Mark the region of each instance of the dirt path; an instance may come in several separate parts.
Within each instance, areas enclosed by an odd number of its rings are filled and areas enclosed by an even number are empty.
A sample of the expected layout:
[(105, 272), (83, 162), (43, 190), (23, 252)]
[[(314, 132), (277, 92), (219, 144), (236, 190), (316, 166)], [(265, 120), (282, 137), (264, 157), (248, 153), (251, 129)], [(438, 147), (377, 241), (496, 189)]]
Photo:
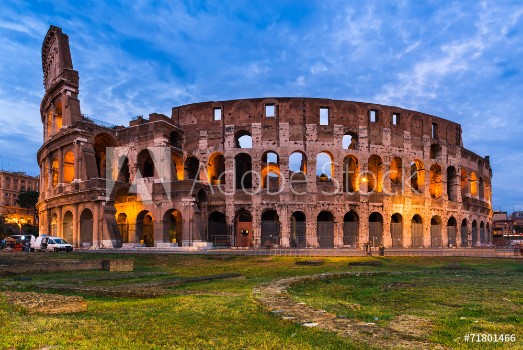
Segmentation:
[[(306, 327), (317, 327), (352, 339), (357, 342), (364, 343), (377, 348), (396, 349), (446, 349), (443, 345), (428, 342), (421, 337), (426, 334), (427, 328), (420, 332), (415, 332), (417, 327), (421, 329), (431, 325), (421, 319), (417, 326), (411, 318), (403, 316), (394, 320), (394, 329), (386, 327), (381, 327), (371, 323), (366, 323), (339, 317), (323, 310), (315, 309), (308, 305), (294, 300), (288, 293), (288, 289), (293, 285), (321, 279), (334, 278), (353, 276), (387, 274), (401, 274), (409, 272), (387, 272), (365, 273), (346, 272), (342, 273), (326, 273), (281, 279), (253, 288), (253, 294), (255, 299), (273, 313), (278, 315), (284, 319), (301, 324)], [(405, 327), (401, 326), (405, 322)]]

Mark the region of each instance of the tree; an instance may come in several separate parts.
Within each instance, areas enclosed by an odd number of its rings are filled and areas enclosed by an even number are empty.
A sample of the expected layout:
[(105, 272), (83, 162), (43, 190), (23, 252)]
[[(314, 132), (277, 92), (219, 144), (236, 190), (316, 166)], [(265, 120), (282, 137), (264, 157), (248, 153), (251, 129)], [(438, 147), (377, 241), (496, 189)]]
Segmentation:
[(17, 204), (21, 207), (27, 209), (32, 209), (33, 211), (33, 224), (36, 224), (36, 205), (38, 201), (39, 196), (39, 192), (33, 191), (26, 191), (24, 192), (20, 192), (16, 201)]

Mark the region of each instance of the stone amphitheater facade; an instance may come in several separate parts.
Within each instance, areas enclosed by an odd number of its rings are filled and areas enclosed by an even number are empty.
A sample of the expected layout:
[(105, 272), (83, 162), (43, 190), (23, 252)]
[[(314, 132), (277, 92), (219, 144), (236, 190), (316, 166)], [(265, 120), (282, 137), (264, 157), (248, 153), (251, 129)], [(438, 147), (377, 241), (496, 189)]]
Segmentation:
[(489, 245), (492, 240), (491, 169), (488, 157), (482, 157), (462, 147), (461, 126), (451, 121), (416, 111), (376, 104), (317, 98), (259, 98), (197, 103), (172, 108), (171, 116), (153, 113), (148, 118), (138, 117), (130, 121), (129, 126), (115, 126), (86, 117), (80, 112), (78, 71), (74, 71), (67, 37), (59, 27), (50, 26), (42, 47), (45, 94), (41, 104), (41, 116), (44, 127), (44, 142), (37, 155), (41, 170), (40, 199), (38, 205), (40, 232), (61, 236), (75, 245), (84, 247), (177, 246), (295, 247), (302, 248), (362, 248), (365, 243), (388, 247), (456, 247)]

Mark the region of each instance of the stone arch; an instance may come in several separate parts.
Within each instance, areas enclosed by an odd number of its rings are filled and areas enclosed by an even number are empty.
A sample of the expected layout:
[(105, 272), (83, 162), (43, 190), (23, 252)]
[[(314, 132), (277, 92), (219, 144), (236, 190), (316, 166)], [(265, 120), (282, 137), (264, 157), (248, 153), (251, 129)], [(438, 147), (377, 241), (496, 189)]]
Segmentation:
[(118, 214), (116, 219), (117, 221), (118, 231), (119, 231), (122, 243), (129, 243), (131, 242), (129, 234), (129, 226), (127, 214), (122, 212)]
[(294, 151), (289, 157), (289, 161), (288, 165), (289, 169), (289, 180), (292, 190), (299, 190), (299, 185), (306, 188), (307, 184), (307, 180), (306, 176), (307, 170), (307, 160), (306, 156), (303, 152), (299, 151)]
[(435, 143), (430, 146), (430, 157), (431, 159), (435, 159), (441, 156), (442, 149), (441, 145)]
[(481, 246), (485, 245), (486, 241), (485, 225), (483, 221), (481, 221), (480, 224), (480, 232), (479, 236), (480, 240), (480, 244)]
[(252, 216), (251, 212), (241, 207), (236, 213), (235, 218), (235, 228), (236, 232), (235, 239), (235, 245), (239, 247), (251, 247), (253, 244)]
[(412, 161), (411, 165), (410, 178), (410, 182), (411, 188), (414, 193), (423, 193), (425, 184), (425, 171), (423, 161), (416, 159)]
[(252, 134), (249, 132), (245, 130), (240, 130), (235, 133), (235, 146), (236, 148), (240, 148), (249, 149), (253, 147), (252, 141)]
[(343, 245), (354, 247), (358, 246), (359, 240), (359, 216), (355, 211), (351, 210), (344, 215), (343, 238)]
[(152, 214), (147, 210), (143, 210), (137, 215), (136, 224), (136, 240), (141, 242), (142, 240), (146, 246), (150, 247), (154, 246), (154, 222)]
[(171, 152), (171, 175), (173, 179), (173, 180), (177, 180), (179, 181), (184, 180), (184, 165), (182, 160), (180, 156), (177, 154), (173, 152), (172, 154)]
[(184, 164), (184, 178), (188, 180), (199, 180), (199, 170), (200, 162), (198, 158), (194, 156), (188, 156), (185, 161)]
[(472, 232), (471, 237), (472, 243), (472, 247), (476, 247), (478, 243), (478, 228), (477, 221), (474, 219), (472, 222)]
[(93, 245), (93, 215), (91, 209), (86, 208), (81, 212), (80, 219), (80, 247), (87, 248)]
[(118, 181), (128, 183), (130, 182), (130, 172), (129, 161), (128, 157), (124, 156), (121, 156), (119, 160), (118, 178), (117, 179)]
[(57, 236), (58, 232), (58, 217), (56, 213), (53, 213), (51, 219), (51, 236)]
[(461, 225), (460, 231), (461, 241), (461, 245), (462, 247), (466, 247), (469, 245), (468, 240), (468, 226), (467, 219), (463, 219)]
[(358, 177), (359, 179), (359, 165), (357, 157), (353, 155), (349, 155), (344, 158), (343, 165), (343, 186), (344, 192), (352, 193), (359, 191)]
[(369, 240), (373, 246), (383, 246), (383, 216), (378, 212), (374, 212), (369, 215)]
[(74, 171), (74, 164), (75, 160), (74, 158), (74, 154), (71, 150), (67, 152), (66, 152), (64, 156), (63, 163), (63, 179), (64, 183), (71, 183), (74, 179), (75, 176)]
[(73, 244), (74, 238), (73, 232), (73, 228), (74, 220), (72, 212), (68, 209), (63, 216), (62, 223), (62, 235), (63, 237), (68, 243)]
[(138, 154), (137, 158), (138, 168), (142, 177), (145, 178), (154, 177), (156, 174), (155, 164), (154, 160), (153, 155), (148, 149), (142, 149)]
[(443, 193), (443, 187), (442, 170), (440, 165), (436, 163), (431, 166), (430, 171), (430, 184), (429, 189), (431, 197), (436, 199), (441, 197)]
[(431, 231), (430, 229), (431, 237), (431, 247), (442, 247), (443, 245), (441, 230), (442, 220), (440, 216), (436, 215), (431, 218)]
[(245, 153), (240, 153), (235, 156), (235, 175), (236, 189), (252, 189), (252, 160), (251, 156)]
[(448, 247), (452, 247), (456, 246), (457, 242), (457, 220), (452, 216), (448, 219), (447, 223), (447, 227)]
[(163, 236), (164, 236), (163, 240), (168, 242), (175, 243), (180, 247), (182, 246), (183, 242), (183, 220), (182, 215), (180, 211), (176, 209), (169, 209), (164, 213), (163, 220), (164, 232)]
[(214, 152), (209, 158), (207, 169), (209, 178), (209, 182), (213, 185), (225, 184), (225, 159), (224, 155), (220, 152)]
[(276, 210), (272, 209), (267, 209), (262, 212), (261, 218), (261, 233), (260, 242), (261, 246), (267, 247), (271, 247), (280, 244), (280, 227), (279, 216)]
[(306, 247), (306, 215), (301, 211), (296, 211), (292, 213), (290, 223), (290, 246), (297, 248), (302, 248)]
[(457, 175), (456, 168), (453, 166), (449, 166), (447, 169), (447, 192), (448, 200), (452, 201), (456, 201), (458, 200), (458, 196), (457, 187), (458, 187), (457, 180)]
[(322, 182), (330, 182), (334, 176), (334, 157), (330, 152), (326, 151), (321, 151), (323, 152), (318, 153), (316, 157), (316, 169), (317, 181)]
[(478, 180), (477, 176), (475, 172), (471, 172), (470, 179), (470, 194), (472, 197), (476, 197), (478, 194)]
[(420, 248), (424, 247), (424, 237), (423, 222), (422, 218), (419, 214), (415, 214), (411, 220), (411, 233), (412, 239), (411, 246), (414, 248)]
[(390, 167), (390, 174), (391, 188), (392, 192), (402, 193), (403, 187), (403, 162), (401, 158), (399, 157), (394, 157), (391, 162)]
[(227, 231), (227, 226), (226, 217), (224, 213), (217, 211), (215, 211), (209, 214), (207, 227), (208, 231), (208, 241), (212, 242), (214, 246), (231, 246), (230, 238)]
[(368, 170), (367, 174), (368, 184), (368, 192), (372, 193), (373, 192), (382, 192), (383, 188), (383, 165), (382, 158), (379, 156), (374, 154), (369, 157), (368, 162)]
[(478, 193), (479, 199), (484, 200), (485, 198), (485, 189), (483, 176), (478, 179)]
[(274, 164), (267, 164), (262, 168), (261, 177), (262, 185), (261, 187), (268, 190), (268, 192), (278, 192), (280, 189), (280, 184), (281, 180), (280, 177), (281, 175), (279, 166)]
[(357, 148), (357, 143), (358, 139), (356, 134), (351, 132), (346, 132), (343, 137), (342, 140), (342, 149), (351, 150), (356, 150)]
[(329, 211), (321, 211), (317, 217), (317, 237), (320, 248), (334, 248), (334, 218), (333, 214)]
[(391, 220), (390, 229), (392, 241), (392, 247), (402, 247), (403, 245), (403, 219), (401, 214), (397, 213), (396, 213), (391, 216)]
[(97, 176), (100, 178), (107, 178), (106, 174), (107, 166), (106, 168), (107, 154), (107, 147), (116, 147), (116, 142), (114, 138), (110, 135), (106, 133), (99, 133), (94, 138), (94, 147), (95, 155), (97, 170)]

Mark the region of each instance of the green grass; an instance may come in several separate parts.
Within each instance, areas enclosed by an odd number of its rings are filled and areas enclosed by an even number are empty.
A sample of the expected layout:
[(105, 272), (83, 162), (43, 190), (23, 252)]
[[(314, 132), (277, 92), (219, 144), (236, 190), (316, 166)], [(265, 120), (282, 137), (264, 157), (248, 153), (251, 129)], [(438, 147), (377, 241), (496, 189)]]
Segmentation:
[[(278, 278), (326, 272), (351, 271), (429, 271), (428, 273), (399, 276), (370, 276), (316, 282), (293, 287), (292, 294), (312, 305), (362, 320), (378, 317), (384, 325), (399, 313), (408, 313), (431, 318), (437, 324), (429, 340), (455, 346), (453, 339), (466, 330), (491, 333), (510, 331), (522, 340), (523, 292), (523, 266), (520, 260), (445, 258), (326, 258), (323, 266), (296, 265), (297, 258), (243, 257), (237, 256), (225, 257), (186, 255), (146, 255), (74, 254), (40, 254), (37, 259), (60, 258), (89, 259), (116, 258), (132, 258), (135, 262), (134, 274), (100, 271), (85, 271), (25, 275), (33, 279), (26, 281), (17, 281), (10, 277), (0, 277), (0, 290), (47, 292), (39, 284), (46, 282), (103, 286), (122, 286), (170, 279), (239, 272), (244, 277), (178, 285), (167, 289), (181, 294), (150, 298), (126, 298), (81, 294), (88, 303), (88, 311), (83, 313), (55, 315), (29, 314), (18, 308), (8, 305), (0, 293), (0, 349), (37, 349), (47, 347), (61, 349), (363, 349), (366, 344), (355, 344), (351, 340), (317, 329), (306, 328), (280, 318), (259, 306), (252, 298), (252, 287)], [(348, 266), (349, 261), (379, 260), (383, 263), (381, 267)], [(365, 307), (351, 313), (340, 303), (358, 303)], [(181, 292), (196, 294), (182, 296)], [(507, 298), (511, 302), (503, 302), (501, 298)]]

